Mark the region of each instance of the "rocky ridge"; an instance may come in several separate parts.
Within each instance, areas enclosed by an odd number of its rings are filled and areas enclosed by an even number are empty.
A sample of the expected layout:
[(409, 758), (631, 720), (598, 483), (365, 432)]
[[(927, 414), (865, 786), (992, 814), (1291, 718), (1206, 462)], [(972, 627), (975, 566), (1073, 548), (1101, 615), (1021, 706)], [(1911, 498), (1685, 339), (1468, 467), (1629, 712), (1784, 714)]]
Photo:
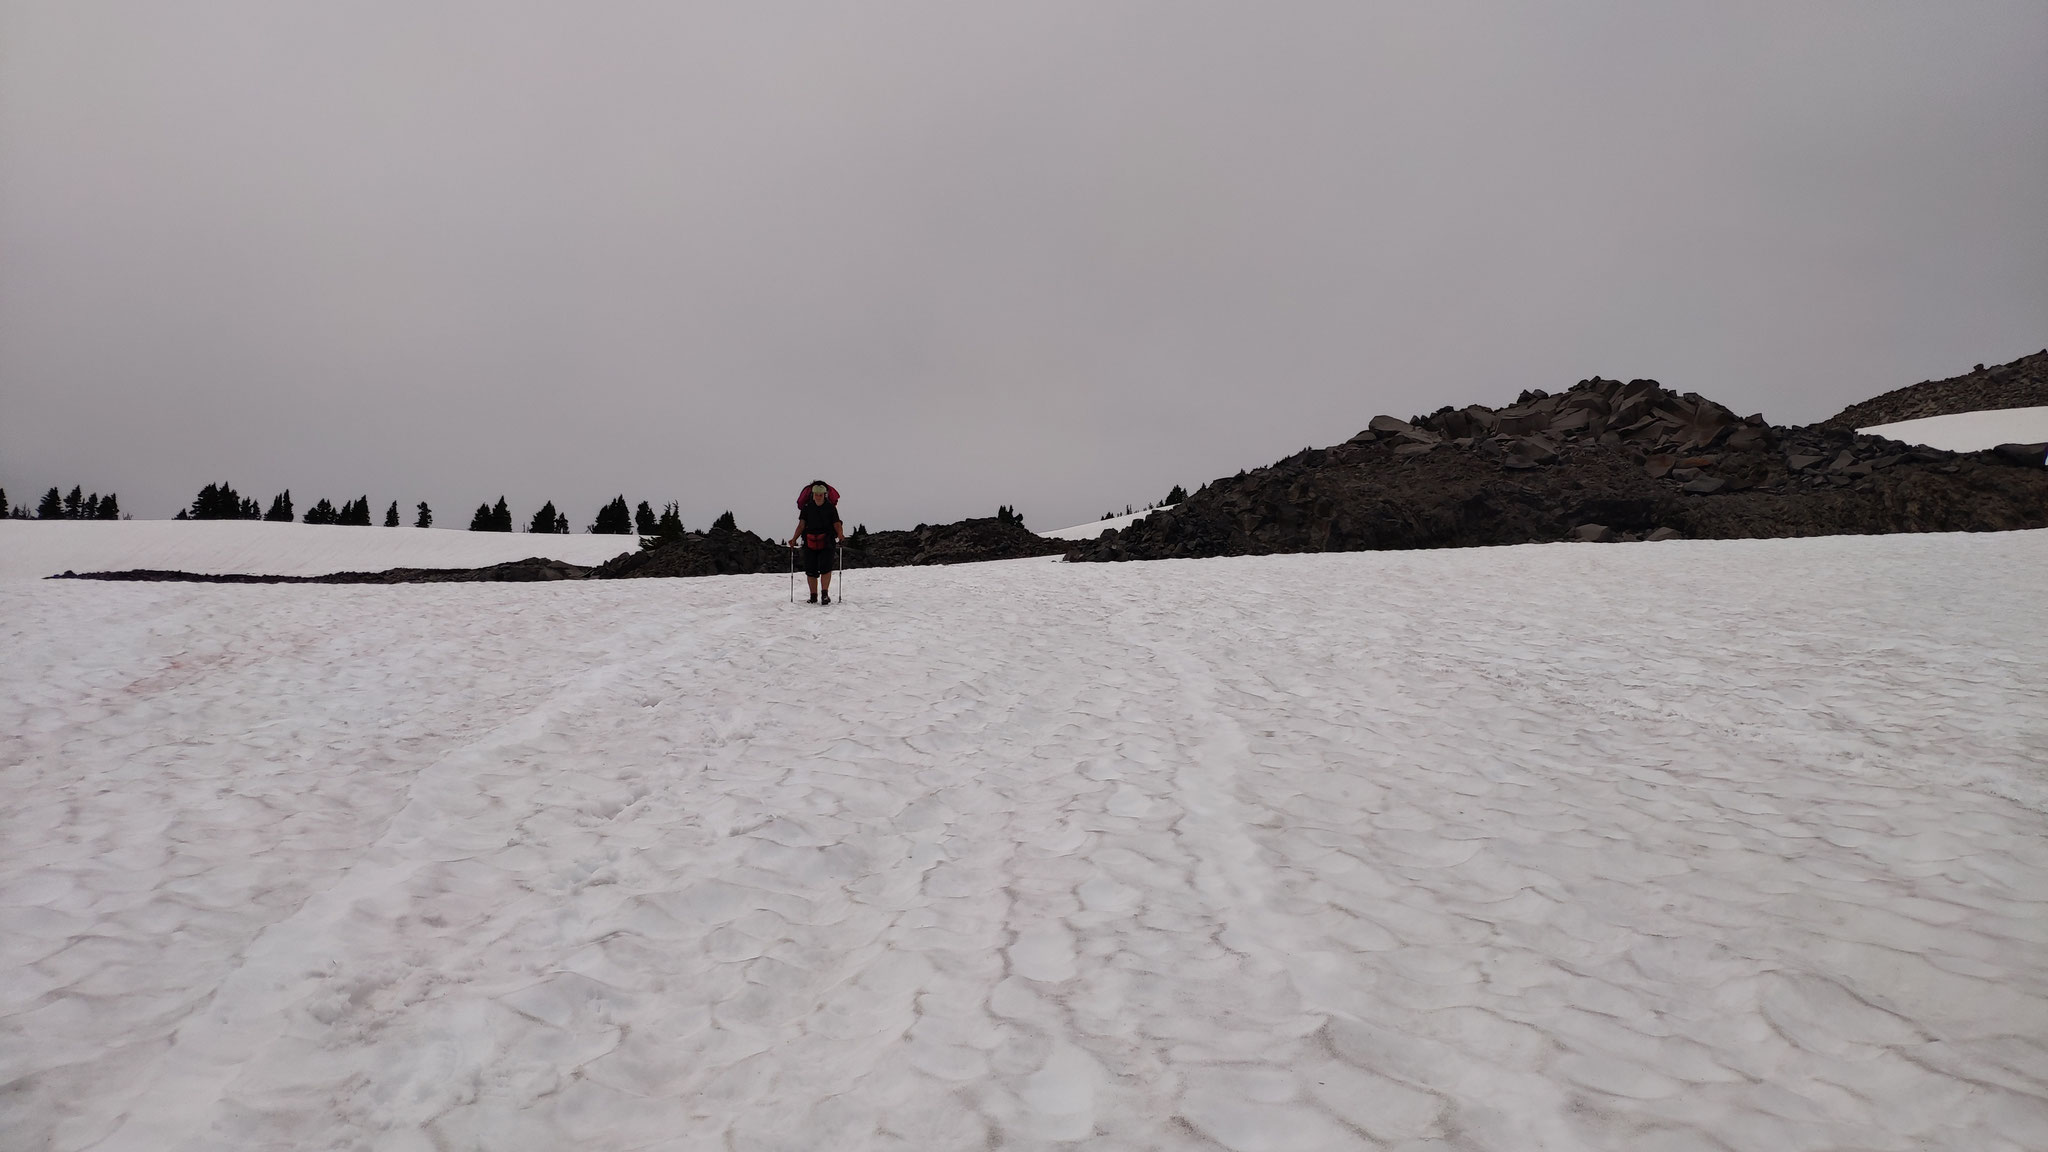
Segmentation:
[(1773, 427), (1761, 414), (1742, 416), (1694, 393), (1676, 394), (1654, 381), (1593, 378), (1562, 393), (1524, 392), (1512, 406), (1449, 408), (1407, 421), (1383, 415), (1342, 445), (1303, 451), (1271, 465), (1207, 484), (1184, 504), (1070, 549), (1069, 560), (1091, 561), (1373, 549), (1491, 545), (1546, 541), (1772, 537), (1912, 531), (1989, 530), (2048, 526), (2048, 471), (2041, 468), (2042, 447), (1958, 454), (1862, 435), (1832, 423), (1803, 427)]
[(1822, 423), (1852, 430), (1916, 419), (1976, 411), (2048, 406), (2048, 348), (2040, 352), (2003, 365), (1987, 368), (1980, 364), (1969, 374), (1937, 381), (1928, 381), (1888, 392), (1850, 406)]

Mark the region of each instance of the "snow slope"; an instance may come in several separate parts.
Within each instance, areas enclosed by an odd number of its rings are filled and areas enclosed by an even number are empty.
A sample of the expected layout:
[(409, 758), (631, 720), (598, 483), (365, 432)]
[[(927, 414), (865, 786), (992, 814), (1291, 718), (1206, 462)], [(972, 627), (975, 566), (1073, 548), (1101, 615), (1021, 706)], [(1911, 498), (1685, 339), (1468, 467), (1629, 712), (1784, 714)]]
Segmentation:
[(0, 581), (39, 579), (68, 570), (81, 572), (145, 569), (297, 576), (311, 576), (346, 570), (375, 571), (396, 567), (471, 568), (538, 556), (591, 566), (638, 547), (633, 536), (503, 534), (436, 529), (353, 527), (253, 521), (0, 521)]
[(1178, 506), (1174, 504), (1162, 506), (1127, 515), (1067, 527), (1037, 534), (1046, 538), (1068, 540), (1093, 540), (1104, 531), (1114, 530), (1119, 531), (1157, 511), (1162, 511)]
[(1858, 429), (1864, 433), (1955, 452), (1981, 451), (2009, 443), (2031, 444), (2048, 441), (2048, 406), (2016, 409), (1969, 412), (1916, 419)]
[(790, 606), (782, 576), (582, 584), (337, 587), (13, 583), (0, 598), (0, 1146), (9, 1149), (959, 1149), (1008, 1148), (1648, 1150), (2044, 1149), (2048, 1136), (2048, 672), (2039, 645), (2048, 532), (1364, 553), (1074, 567), (1047, 561), (852, 573), (848, 604)]

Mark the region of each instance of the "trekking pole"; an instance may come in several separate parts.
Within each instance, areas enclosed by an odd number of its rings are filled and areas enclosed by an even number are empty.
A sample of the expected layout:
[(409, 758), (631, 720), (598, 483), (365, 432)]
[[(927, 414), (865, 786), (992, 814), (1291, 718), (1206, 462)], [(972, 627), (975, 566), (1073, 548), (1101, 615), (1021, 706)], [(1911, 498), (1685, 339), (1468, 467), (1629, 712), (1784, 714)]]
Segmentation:
[(788, 549), (789, 555), (789, 598), (791, 603), (794, 604), (794, 568), (795, 550), (793, 545)]

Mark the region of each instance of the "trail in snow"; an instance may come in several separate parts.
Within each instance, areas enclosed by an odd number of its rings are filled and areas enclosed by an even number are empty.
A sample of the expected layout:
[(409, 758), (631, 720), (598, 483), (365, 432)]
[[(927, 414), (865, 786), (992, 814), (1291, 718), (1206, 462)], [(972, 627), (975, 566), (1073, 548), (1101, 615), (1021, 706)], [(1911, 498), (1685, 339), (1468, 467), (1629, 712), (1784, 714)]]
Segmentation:
[(11, 1148), (977, 1148), (1087, 1141), (1095, 1148), (2043, 1148), (2048, 1134), (2048, 671), (2035, 650), (2048, 532), (1314, 556), (1103, 566), (1037, 562), (861, 572), (845, 605), (787, 605), (780, 576), (536, 586), (278, 587), (17, 585), (0, 589), (0, 784), (0, 1146)]

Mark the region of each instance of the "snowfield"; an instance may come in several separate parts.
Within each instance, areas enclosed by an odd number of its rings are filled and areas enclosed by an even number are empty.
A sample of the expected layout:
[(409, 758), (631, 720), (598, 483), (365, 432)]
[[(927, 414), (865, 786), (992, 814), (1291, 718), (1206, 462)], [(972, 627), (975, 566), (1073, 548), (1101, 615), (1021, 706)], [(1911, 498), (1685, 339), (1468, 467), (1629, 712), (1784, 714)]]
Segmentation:
[(253, 521), (0, 521), (0, 581), (40, 579), (69, 570), (79, 572), (154, 569), (209, 574), (237, 573), (310, 577), (340, 571), (379, 571), (395, 567), (474, 568), (538, 556), (592, 567), (639, 546), (636, 536), (507, 534), (457, 530), (318, 525)]
[(1045, 532), (1037, 534), (1045, 538), (1075, 541), (1093, 541), (1105, 531), (1120, 531), (1158, 511), (1166, 511), (1179, 505), (1169, 504), (1155, 508)]
[(1861, 433), (1881, 436), (1905, 443), (1920, 444), (1948, 451), (1967, 452), (1987, 450), (2007, 443), (2030, 444), (2048, 441), (2048, 406), (2015, 409), (1975, 411), (1917, 419), (1859, 429)]
[(849, 603), (791, 606), (784, 576), (521, 585), (243, 586), (12, 582), (0, 594), (0, 1148), (16, 1149), (977, 1149), (1739, 1150), (2048, 1149), (2048, 584), (2048, 532), (1384, 552), (1071, 567), (1046, 560), (852, 573)]

